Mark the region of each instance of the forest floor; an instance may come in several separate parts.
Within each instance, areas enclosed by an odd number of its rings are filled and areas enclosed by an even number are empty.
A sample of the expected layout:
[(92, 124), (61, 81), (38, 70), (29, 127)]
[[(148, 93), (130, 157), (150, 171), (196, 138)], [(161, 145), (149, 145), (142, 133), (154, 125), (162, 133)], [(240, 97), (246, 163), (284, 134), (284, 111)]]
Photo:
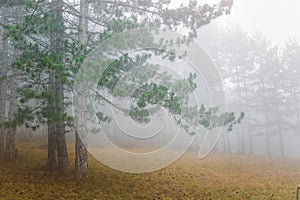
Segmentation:
[[(47, 170), (45, 166), (47, 154), (46, 143), (42, 141), (28, 142), (17, 142), (18, 154), (18, 158), (14, 161), (6, 162), (0, 160), (0, 200), (34, 199), (61, 200), (68, 199), (72, 200), (79, 199), (91, 199), (89, 200), (100, 199), (111, 200), (118, 199), (133, 200), (152, 199), (168, 200), (193, 199), (197, 200), (206, 199), (220, 199), (224, 200), (231, 199), (235, 200), (240, 199), (279, 199), (284, 200), (295, 199), (296, 195), (296, 188), (300, 183), (300, 160), (294, 159), (268, 158), (261, 156), (234, 155), (218, 153), (215, 153), (202, 160), (197, 159), (197, 153), (191, 152), (187, 152), (184, 156), (168, 167), (158, 171), (144, 174), (132, 174), (120, 172), (105, 166), (94, 159), (90, 157), (89, 173), (85, 180), (75, 179), (73, 170), (61, 177), (57, 172)], [(73, 169), (74, 153), (74, 147), (71, 143), (69, 146), (69, 156)]]

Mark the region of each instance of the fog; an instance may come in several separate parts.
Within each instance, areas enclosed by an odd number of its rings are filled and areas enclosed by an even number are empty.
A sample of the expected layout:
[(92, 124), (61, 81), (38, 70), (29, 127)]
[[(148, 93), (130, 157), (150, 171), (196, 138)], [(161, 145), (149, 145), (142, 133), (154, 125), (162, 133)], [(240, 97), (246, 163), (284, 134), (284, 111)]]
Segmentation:
[(299, 199), (300, 191), (299, 179), (300, 169), (300, 0), (81, 0), (0, 0), (0, 199), (215, 199)]
[[(199, 107), (203, 104), (208, 107), (219, 107), (221, 112), (225, 111), (239, 113), (244, 111), (245, 117), (240, 124), (233, 125), (233, 131), (227, 131), (222, 127), (210, 131), (202, 127), (196, 127), (196, 135), (190, 135), (174, 122), (172, 116), (163, 108), (159, 108), (159, 112), (153, 115), (149, 123), (140, 123), (133, 120), (129, 116), (106, 104), (99, 107), (105, 114), (112, 118), (111, 123), (102, 123), (98, 131), (104, 133), (109, 141), (122, 148), (148, 148), (152, 150), (162, 148), (174, 141), (172, 148), (185, 150), (200, 151), (204, 155), (212, 151), (287, 157), (300, 157), (300, 136), (299, 132), (300, 124), (300, 105), (299, 101), (300, 95), (300, 61), (299, 57), (300, 47), (298, 39), (300, 35), (297, 25), (299, 3), (291, 0), (283, 2), (266, 0), (262, 1), (245, 0), (234, 2), (231, 15), (222, 17), (200, 29), (196, 40), (189, 49), (188, 56), (193, 55), (189, 59), (194, 60), (192, 64), (186, 61), (166, 62), (157, 57), (147, 62), (159, 66), (160, 73), (166, 72), (177, 80), (187, 77), (189, 73), (196, 73), (197, 88), (190, 97), (189, 105)], [(106, 90), (101, 92), (118, 105), (125, 108), (132, 104), (125, 99), (112, 97), (108, 95)], [(90, 137), (88, 144), (95, 147), (102, 142), (96, 134)], [(122, 87), (122, 78), (116, 87)], [(68, 107), (68, 112), (72, 115), (72, 108)], [(67, 98), (73, 94), (66, 94)], [(179, 1), (172, 4), (176, 6)], [(140, 67), (141, 71), (146, 70)]]
[[(230, 152), (256, 154), (275, 156), (299, 157), (300, 148), (299, 123), (299, 57), (300, 50), (299, 42), (292, 37), (283, 44), (277, 40), (271, 40), (269, 36), (260, 32), (248, 32), (235, 23), (231, 24), (221, 22), (217, 22), (208, 26), (200, 32), (197, 42), (204, 47), (213, 60), (220, 71), (223, 78), (226, 91), (227, 99), (226, 103), (229, 110), (242, 111), (246, 112), (246, 117), (242, 124), (235, 127), (232, 132), (224, 134), (218, 144), (218, 149)], [(284, 32), (289, 30), (281, 30)]]

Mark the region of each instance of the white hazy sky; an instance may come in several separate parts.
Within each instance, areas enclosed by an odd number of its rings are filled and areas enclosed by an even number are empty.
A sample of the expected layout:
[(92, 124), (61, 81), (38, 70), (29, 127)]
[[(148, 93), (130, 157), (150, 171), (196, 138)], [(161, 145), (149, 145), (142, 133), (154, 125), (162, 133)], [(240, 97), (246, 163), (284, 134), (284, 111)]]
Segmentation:
[(253, 32), (261, 32), (272, 40), (277, 43), (282, 43), (292, 37), (300, 39), (300, 0), (234, 0), (234, 6), (232, 12), (232, 16), (227, 18), (230, 18), (242, 27), (248, 31)]
[[(222, 17), (218, 20), (229, 24), (233, 23), (238, 25), (250, 33), (261, 32), (274, 42), (281, 44), (290, 38), (295, 38), (300, 40), (300, 0), (234, 0), (234, 5), (232, 9), (232, 14), (227, 17)], [(221, 0), (197, 0), (202, 3), (204, 2), (210, 4), (217, 3)], [(177, 3), (188, 2), (188, 0), (173, 0)]]

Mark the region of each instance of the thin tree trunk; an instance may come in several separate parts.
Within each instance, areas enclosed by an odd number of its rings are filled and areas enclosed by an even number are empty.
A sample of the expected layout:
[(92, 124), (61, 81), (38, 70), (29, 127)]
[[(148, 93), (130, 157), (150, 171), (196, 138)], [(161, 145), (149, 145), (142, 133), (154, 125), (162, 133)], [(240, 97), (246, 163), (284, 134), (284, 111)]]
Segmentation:
[(30, 141), (32, 138), (32, 133), (30, 129), (25, 126), (22, 127), (24, 127), (24, 131), (23, 129), (24, 133), (25, 141)]
[(283, 138), (281, 131), (280, 131), (279, 135), (280, 143), (280, 148), (281, 152), (279, 153), (281, 153), (281, 157), (285, 157), (284, 149)]
[[(8, 41), (7, 39), (3, 39), (2, 56), (1, 60), (2, 60), (1, 64), (0, 73), (0, 124), (3, 124), (5, 121), (6, 115), (5, 117), (6, 111), (6, 91), (7, 83), (6, 79), (8, 62)], [(6, 132), (4, 127), (0, 126), (0, 156), (1, 158), (4, 154), (5, 132)]]
[[(87, 173), (88, 169), (88, 156), (86, 147), (87, 143), (87, 140), (86, 133), (81, 133), (80, 136), (77, 129), (75, 132), (76, 136), (75, 151), (76, 151), (75, 166), (75, 170), (78, 177), (82, 177), (83, 176)], [(87, 18), (88, 14), (89, 6), (88, 0), (81, 0), (80, 3), (80, 14), (79, 35), (79, 42), (80, 44), (85, 46), (87, 41), (88, 22)]]
[(245, 145), (244, 130), (244, 126), (242, 123), (241, 128), (241, 139), (242, 153), (245, 154), (246, 150), (245, 149)]
[[(238, 137), (238, 143), (239, 143), (240, 141), (241, 143), (241, 151), (240, 149), (240, 145), (238, 144), (238, 152), (240, 153), (240, 152), (244, 154), (245, 152), (244, 135), (244, 130), (243, 123), (240, 128), (240, 130), (239, 135), (242, 137)], [(238, 92), (240, 108), (242, 111), (243, 105), (243, 97), (241, 91), (241, 85), (239, 77), (240, 76), (236, 76), (236, 78), (238, 89), (237, 87)], [(238, 72), (239, 70), (236, 66), (236, 71)]]
[(271, 156), (271, 152), (270, 141), (270, 135), (269, 130), (270, 129), (266, 128), (267, 133), (266, 140), (267, 145), (266, 143), (267, 147), (267, 155), (270, 156)]
[[(248, 129), (248, 133), (249, 147), (249, 154), (253, 154), (253, 146), (252, 137), (253, 139), (252, 135), (252, 131), (250, 130), (249, 129), (250, 122), (248, 120), (247, 124), (248, 124), (247, 128), (248, 127), (246, 130)], [(245, 77), (243, 80), (244, 85), (245, 101), (245, 105), (246, 105), (250, 105), (249, 100), (248, 92), (248, 88), (247, 83)], [(246, 114), (247, 112), (248, 117), (250, 117), (249, 114), (250, 116), (249, 108), (246, 106), (245, 108)]]
[(248, 134), (249, 134), (249, 153), (252, 154), (253, 154), (253, 144), (252, 140), (253, 136), (252, 138), (252, 133), (250, 130)]
[(240, 136), (241, 136), (239, 132), (237, 134), (237, 153), (241, 153), (241, 149), (240, 140), (241, 142)]
[(283, 139), (282, 134), (282, 130), (281, 119), (282, 121), (280, 114), (280, 110), (278, 106), (277, 105), (277, 109), (276, 110), (278, 114), (278, 132), (279, 136), (280, 148), (280, 153), (281, 157), (284, 157), (285, 156), (284, 151)]
[[(296, 111), (295, 116), (296, 114), (297, 123), (296, 121), (297, 125), (296, 123), (297, 130), (300, 126), (300, 117), (299, 112), (297, 108), (297, 105), (295, 105), (291, 108), (294, 109)], [(293, 99), (298, 99), (297, 94), (296, 96), (297, 92), (296, 88), (293, 88)], [(290, 110), (290, 106), (292, 105), (288, 104), (288, 110)]]
[(223, 143), (223, 152), (227, 152), (228, 151), (227, 148), (226, 143), (226, 139), (225, 134), (228, 134), (226, 133), (224, 134), (221, 135), (223, 135), (222, 139)]
[(83, 176), (87, 173), (88, 169), (88, 156), (86, 146), (85, 147), (86, 143), (87, 142), (83, 143), (82, 141), (86, 141), (86, 137), (83, 137), (85, 136), (81, 134), (80, 137), (78, 132), (76, 129), (76, 141), (75, 148), (76, 152), (75, 167), (76, 174), (78, 177), (82, 177)]
[(4, 154), (4, 150), (5, 144), (4, 146), (5, 140), (5, 129), (4, 128), (0, 128), (0, 159)]
[(226, 136), (227, 142), (227, 148), (229, 153), (231, 153), (231, 147), (229, 134), (227, 132)]
[(270, 137), (269, 120), (269, 114), (268, 116), (266, 105), (268, 105), (267, 101), (266, 101), (265, 84), (263, 81), (263, 88), (262, 86), (263, 92), (263, 98), (264, 112), (266, 123), (265, 125), (266, 129), (266, 138), (267, 154), (269, 156), (271, 156), (271, 150), (270, 141)]

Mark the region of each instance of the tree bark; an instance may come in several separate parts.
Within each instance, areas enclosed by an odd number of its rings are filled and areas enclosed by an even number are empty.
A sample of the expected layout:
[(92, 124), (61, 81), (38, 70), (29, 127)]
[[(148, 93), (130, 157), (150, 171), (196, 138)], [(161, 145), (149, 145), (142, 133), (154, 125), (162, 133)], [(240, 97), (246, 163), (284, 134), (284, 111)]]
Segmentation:
[(67, 147), (65, 136), (65, 131), (64, 112), (64, 86), (62, 83), (62, 77), (60, 73), (58, 76), (58, 80), (56, 81), (57, 91), (57, 112), (59, 115), (60, 120), (57, 122), (56, 131), (57, 148), (58, 166), (58, 170), (62, 173), (68, 169), (70, 168), (68, 156)]
[[(8, 39), (4, 37), (3, 36), (2, 45), (2, 53), (1, 57), (2, 63), (1, 61), (0, 76), (0, 125), (4, 123), (6, 118), (6, 105), (7, 91), (6, 93), (7, 87), (7, 79), (6, 81), (8, 62)], [(1, 158), (4, 154), (5, 142), (5, 135), (6, 131), (4, 127), (2, 126), (0, 126), (0, 156)], [(4, 13), (3, 20), (5, 24), (6, 19), (5, 12)], [(0, 35), (4, 35), (4, 30), (3, 33)]]
[[(5, 39), (3, 40), (2, 59), (0, 71), (0, 114), (0, 124), (4, 125), (3, 124), (5, 121), (6, 115), (5, 117), (6, 111), (6, 85), (7, 65), (7, 61), (8, 43), (7, 39)], [(1, 158), (4, 154), (5, 133), (5, 129), (2, 125), (0, 128), (0, 156)]]
[(4, 158), (7, 159), (14, 159), (16, 156), (15, 140), (16, 130), (16, 126), (14, 122), (14, 117), (16, 112), (17, 102), (17, 88), (16, 73), (13, 68), (12, 73), (12, 74), (10, 82), (10, 91), (9, 106), (8, 119), (11, 124), (10, 125), (7, 132), (5, 149)]
[(48, 168), (53, 169), (57, 167), (57, 161), (56, 156), (57, 158), (57, 153), (56, 148), (57, 150), (56, 139), (55, 135), (56, 127), (54, 123), (48, 122), (48, 151), (47, 166)]
[[(7, 130), (5, 147), (4, 158), (7, 159), (13, 159), (17, 157), (17, 151), (15, 147), (16, 134), (16, 130), (17, 124), (15, 121), (15, 115), (17, 110), (17, 106), (18, 100), (17, 91), (18, 87), (17, 86), (18, 82), (17, 78), (17, 72), (15, 68), (8, 68), (9, 64), (9, 57), (16, 58), (20, 55), (20, 51), (18, 49), (14, 49), (13, 54), (9, 54), (9, 42), (8, 38), (6, 38), (4, 44), (5, 54), (5, 64), (7, 72), (11, 72), (6, 74), (8, 75), (6, 76), (10, 75), (9, 80), (7, 83), (8, 84), (7, 89), (9, 89), (9, 101), (8, 116), (7, 116), (9, 124), (9, 128)], [(15, 6), (9, 9), (8, 13), (14, 12), (14, 17), (13, 17), (15, 25), (16, 24), (21, 24), (21, 22), (23, 18), (22, 8), (23, 8), (22, 4), (18, 5), (16, 4)], [(6, 15), (4, 18), (6, 22)]]
[[(55, 147), (53, 141), (55, 138), (56, 142), (57, 157), (58, 165), (58, 169), (60, 173), (64, 173), (70, 167), (69, 162), (68, 156), (67, 147), (65, 136), (65, 124), (64, 113), (65, 109), (64, 104), (64, 92), (63, 71), (63, 67), (60, 67), (63, 61), (62, 58), (64, 52), (63, 49), (64, 44), (63, 41), (64, 32), (63, 11), (63, 0), (53, 0), (51, 4), (51, 8), (54, 21), (51, 23), (55, 23), (51, 32), (51, 50), (54, 56), (54, 61), (55, 65), (53, 81), (54, 81), (53, 87), (50, 92), (54, 95), (54, 101), (55, 105), (54, 112), (56, 116), (56, 119), (52, 121), (53, 125), (48, 126), (48, 130), (50, 130), (50, 135), (48, 135), (51, 144), (49, 146), (50, 150), (49, 154), (50, 154), (49, 162), (55, 161), (52, 158), (55, 154), (54, 149)], [(55, 133), (53, 136), (53, 132)]]
[[(51, 169), (56, 168), (57, 166), (57, 152), (56, 133), (56, 124), (54, 120), (50, 117), (52, 116), (48, 116), (48, 150), (47, 167)], [(55, 111), (55, 102), (54, 98), (55, 92), (55, 76), (53, 72), (54, 71), (51, 71), (49, 76), (48, 89), (50, 96), (47, 103), (48, 103), (48, 108), (50, 113), (51, 112)]]
[(77, 130), (76, 131), (76, 139), (75, 148), (76, 152), (75, 167), (76, 175), (81, 178), (83, 176), (88, 172), (88, 156), (86, 146), (86, 142), (82, 142), (85, 141), (86, 141), (86, 137), (82, 136), (84, 135), (79, 136), (79, 134)]
[[(88, 156), (86, 147), (87, 143), (87, 139), (86, 134), (82, 132), (79, 136), (78, 130), (75, 131), (76, 136), (75, 151), (76, 156), (75, 161), (75, 168), (76, 174), (79, 178), (83, 176), (87, 173), (88, 169)], [(88, 0), (81, 0), (80, 3), (80, 14), (79, 35), (79, 42), (80, 44), (85, 46), (87, 41), (88, 21), (87, 16), (88, 18), (88, 14), (89, 6)]]
[(6, 139), (6, 143), (4, 157), (5, 160), (11, 160), (16, 158), (16, 154), (15, 141), (16, 129), (12, 127), (10, 129), (9, 127), (7, 132)]
[(0, 128), (0, 159), (4, 154), (4, 150), (5, 144), (4, 146), (5, 140), (5, 129), (4, 128)]

